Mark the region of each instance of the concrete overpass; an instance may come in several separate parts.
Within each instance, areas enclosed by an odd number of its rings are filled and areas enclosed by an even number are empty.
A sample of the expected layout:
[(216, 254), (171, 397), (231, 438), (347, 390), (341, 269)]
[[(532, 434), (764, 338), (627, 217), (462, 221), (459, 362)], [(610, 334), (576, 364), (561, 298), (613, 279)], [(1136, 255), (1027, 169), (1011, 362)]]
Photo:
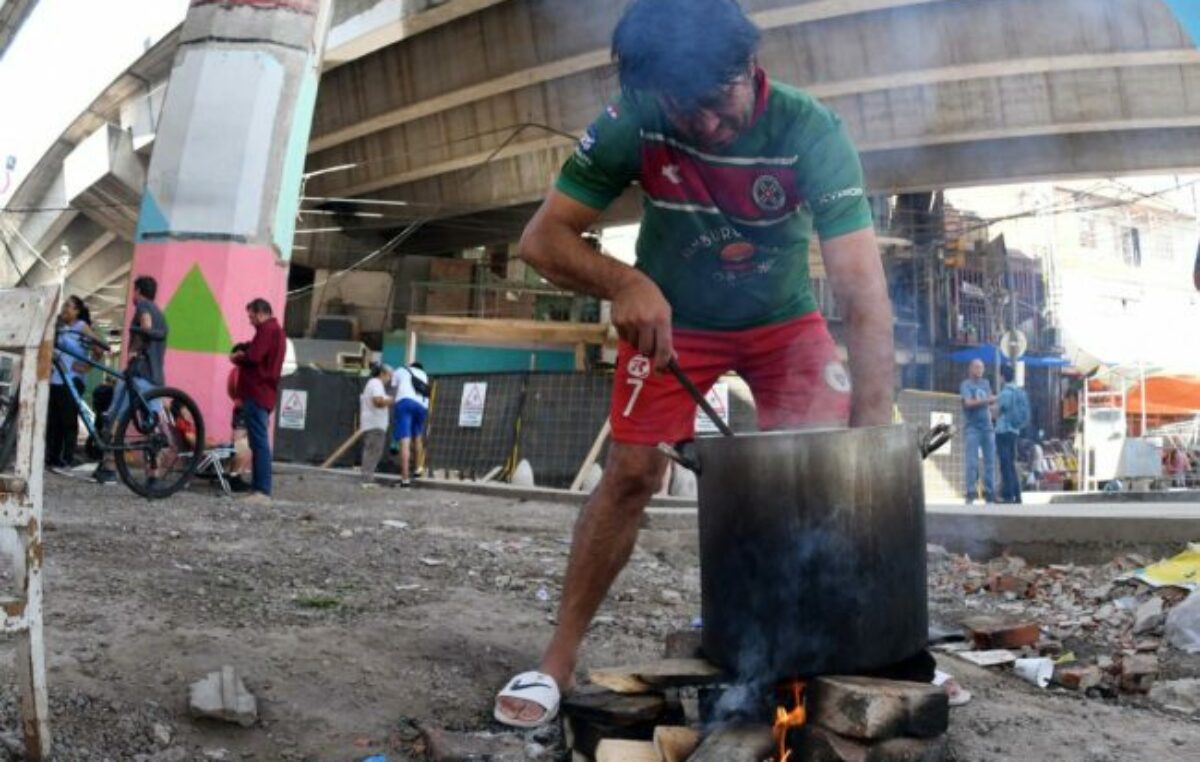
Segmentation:
[[(760, 60), (774, 77), (808, 88), (841, 114), (861, 148), (872, 190), (880, 194), (1007, 181), (1200, 169), (1200, 52), (1196, 48), (1197, 12), (1178, 0), (742, 0), (766, 32)], [(414, 221), (422, 223), (399, 250), (428, 253), (513, 240), (582, 130), (616, 89), (606, 44), (623, 3), (565, 0), (340, 0), (309, 149), (306, 215), (307, 232), (292, 261), (312, 267), (346, 267)], [(63, 242), (73, 254), (65, 274), (72, 290), (120, 301), (145, 160), (153, 146), (155, 115), (176, 43), (170, 36), (145, 54), (70, 126), (9, 203), (24, 240), (10, 241), (28, 283), (49, 280), (56, 274), (33, 260), (30, 248), (55, 255)], [(631, 194), (609, 215), (615, 220), (636, 215), (636, 197)], [(389, 267), (383, 256), (367, 267)]]

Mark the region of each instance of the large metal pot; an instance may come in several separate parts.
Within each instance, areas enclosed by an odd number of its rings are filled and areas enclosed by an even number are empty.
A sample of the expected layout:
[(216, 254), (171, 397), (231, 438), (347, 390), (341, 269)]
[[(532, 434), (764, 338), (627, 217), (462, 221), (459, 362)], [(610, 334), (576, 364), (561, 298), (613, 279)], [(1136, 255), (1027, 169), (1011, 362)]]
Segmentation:
[(692, 464), (698, 473), (702, 589), (703, 647), (707, 657), (741, 679), (778, 680), (824, 674), (864, 673), (892, 665), (918, 654), (927, 644), (926, 543), (921, 457), (939, 443), (922, 442), (913, 426), (899, 425), (869, 428), (771, 433), (697, 439)]

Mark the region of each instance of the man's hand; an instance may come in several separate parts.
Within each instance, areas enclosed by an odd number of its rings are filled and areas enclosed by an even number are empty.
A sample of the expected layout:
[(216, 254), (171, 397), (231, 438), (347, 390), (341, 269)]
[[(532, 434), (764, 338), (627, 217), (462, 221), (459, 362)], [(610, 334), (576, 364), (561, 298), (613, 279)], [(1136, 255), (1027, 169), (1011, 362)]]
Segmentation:
[(232, 353), (230, 356), (231, 361), (235, 363), (240, 363), (245, 359), (246, 355), (244, 351), (239, 350)]
[(656, 370), (664, 370), (674, 355), (671, 333), (671, 308), (658, 286), (640, 271), (630, 270), (613, 294), (611, 319), (620, 337), (652, 360)]

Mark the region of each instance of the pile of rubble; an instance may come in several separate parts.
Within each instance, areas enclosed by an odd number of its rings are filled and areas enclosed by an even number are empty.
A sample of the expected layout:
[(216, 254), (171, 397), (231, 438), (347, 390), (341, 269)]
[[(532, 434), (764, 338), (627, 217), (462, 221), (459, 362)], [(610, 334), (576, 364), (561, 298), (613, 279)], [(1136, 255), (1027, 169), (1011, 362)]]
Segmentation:
[(936, 546), (929, 546), (930, 604), (943, 623), (953, 616), (968, 639), (958, 643), (955, 628), (945, 628), (945, 642), (935, 648), (953, 652), (979, 665), (1002, 666), (1024, 659), (1046, 658), (1053, 662), (1053, 682), (1062, 687), (1085, 692), (1094, 697), (1149, 694), (1159, 703), (1187, 712), (1200, 712), (1200, 680), (1160, 681), (1160, 661), (1171, 647), (1165, 634), (1169, 614), (1178, 607), (1200, 608), (1200, 593), (1191, 594), (1183, 587), (1149, 585), (1133, 573), (1149, 565), (1149, 559), (1129, 553), (1101, 566), (1062, 565), (1034, 566), (1013, 555), (979, 563)]

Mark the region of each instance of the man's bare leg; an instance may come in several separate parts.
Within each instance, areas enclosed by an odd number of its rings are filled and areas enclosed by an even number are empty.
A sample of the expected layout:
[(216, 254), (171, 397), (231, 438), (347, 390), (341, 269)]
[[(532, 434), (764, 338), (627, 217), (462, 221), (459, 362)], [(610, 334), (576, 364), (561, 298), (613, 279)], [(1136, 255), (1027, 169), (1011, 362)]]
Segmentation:
[(402, 480), (406, 482), (410, 480), (410, 456), (411, 452), (410, 447), (411, 438), (402, 438), (400, 441), (399, 461), (399, 466)]
[[(571, 687), (579, 648), (591, 621), (616, 577), (628, 561), (637, 539), (641, 516), (647, 504), (660, 485), (665, 457), (654, 448), (614, 443), (609, 453), (602, 480), (580, 514), (575, 527), (555, 632), (544, 653), (539, 670), (553, 677), (564, 692)], [(497, 704), (505, 715), (525, 721), (535, 721), (545, 710), (536, 704), (519, 699), (501, 698)]]

